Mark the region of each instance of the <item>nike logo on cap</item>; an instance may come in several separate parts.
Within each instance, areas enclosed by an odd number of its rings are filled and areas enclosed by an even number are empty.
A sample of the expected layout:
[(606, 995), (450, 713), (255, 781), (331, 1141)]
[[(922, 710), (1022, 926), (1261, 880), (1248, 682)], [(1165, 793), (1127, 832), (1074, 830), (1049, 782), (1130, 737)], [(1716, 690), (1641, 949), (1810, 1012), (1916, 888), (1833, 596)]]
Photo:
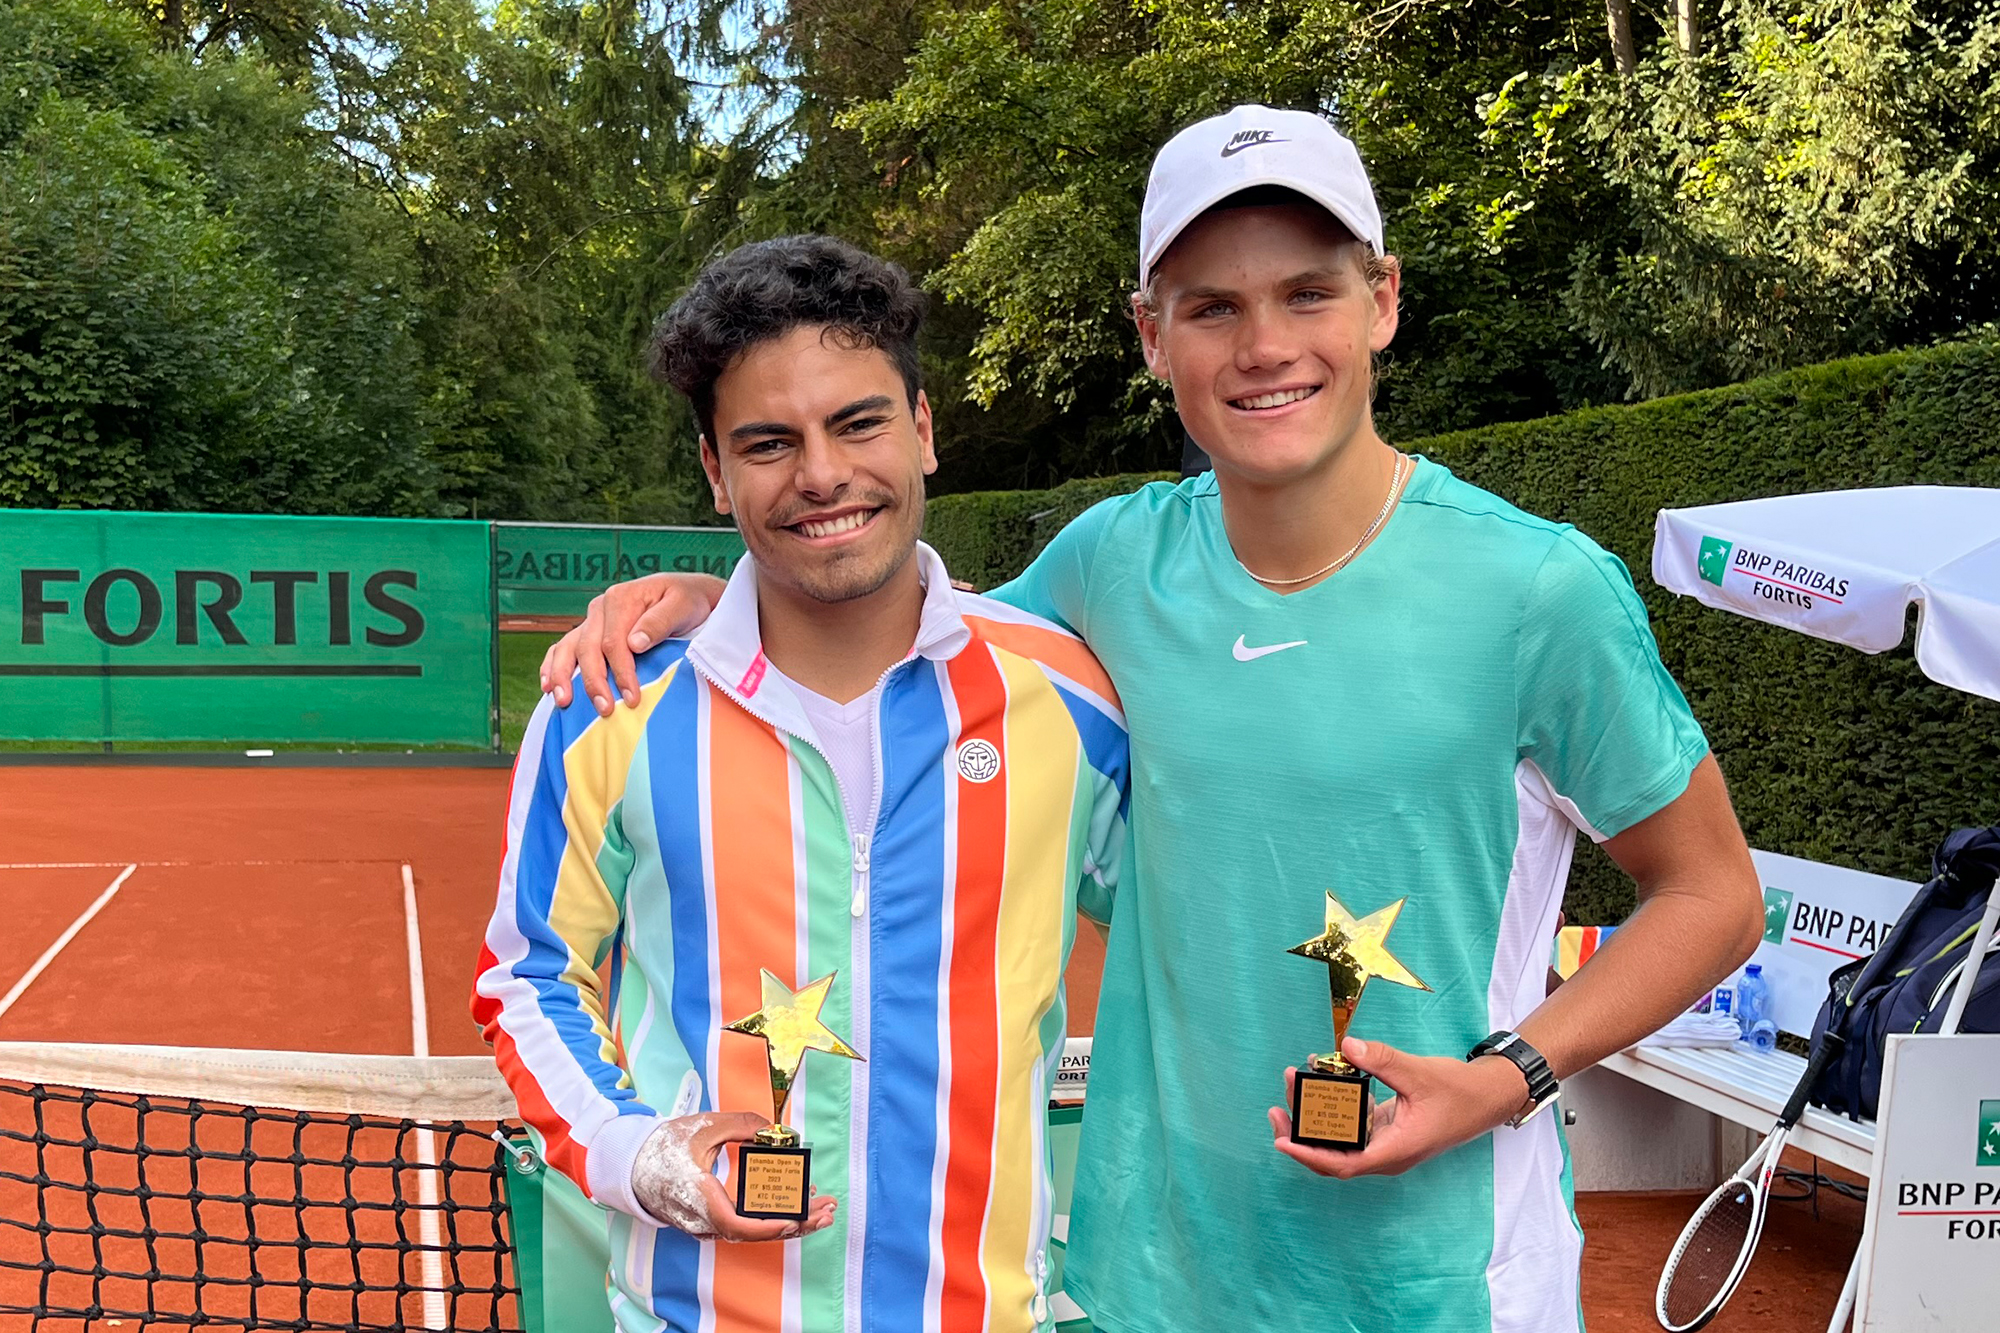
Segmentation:
[(1287, 140), (1274, 138), (1274, 130), (1243, 130), (1233, 135), (1220, 151), (1219, 157), (1228, 158), (1246, 149), (1273, 143), (1290, 142)]
[(1247, 662), (1295, 647), (1306, 646), (1307, 641), (1299, 640), (1258, 647), (1247, 647), (1244, 636), (1239, 636), (1232, 648), (1232, 654), (1236, 661)]

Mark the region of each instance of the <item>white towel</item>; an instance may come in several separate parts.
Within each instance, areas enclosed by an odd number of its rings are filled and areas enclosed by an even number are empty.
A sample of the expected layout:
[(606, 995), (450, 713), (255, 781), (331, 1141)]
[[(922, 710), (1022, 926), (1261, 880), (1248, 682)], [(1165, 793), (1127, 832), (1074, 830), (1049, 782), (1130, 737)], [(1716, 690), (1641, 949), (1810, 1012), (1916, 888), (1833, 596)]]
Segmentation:
[(1669, 1047), (1677, 1046), (1726, 1045), (1740, 1040), (1741, 1031), (1735, 1019), (1726, 1014), (1688, 1012), (1677, 1016), (1662, 1028), (1641, 1041), (1641, 1045)]

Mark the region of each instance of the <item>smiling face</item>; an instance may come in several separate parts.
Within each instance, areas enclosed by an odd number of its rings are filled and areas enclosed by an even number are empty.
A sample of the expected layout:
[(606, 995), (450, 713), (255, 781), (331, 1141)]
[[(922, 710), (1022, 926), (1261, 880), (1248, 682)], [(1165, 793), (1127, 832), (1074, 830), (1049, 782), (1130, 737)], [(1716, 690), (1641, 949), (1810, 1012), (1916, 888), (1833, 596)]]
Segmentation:
[(753, 345), (729, 364), (714, 384), (713, 440), (704, 435), (701, 452), (718, 513), (733, 514), (758, 570), (760, 588), (793, 591), (821, 604), (843, 602), (875, 593), (909, 562), (922, 525), (925, 476), (936, 469), (929, 404), (920, 390), (913, 409), (902, 373), (888, 354), (874, 347), (848, 345), (821, 325), (806, 325)]
[(1370, 399), (1372, 354), (1386, 347), (1396, 331), (1399, 278), (1393, 267), (1372, 285), (1364, 269), (1365, 249), (1323, 209), (1303, 202), (1212, 210), (1187, 227), (1155, 268), (1151, 307), (1135, 296), (1135, 308), (1149, 369), (1172, 385), (1176, 408), (1190, 434), (1210, 455), (1218, 472), (1268, 486), (1285, 483), (1329, 465), (1354, 441), (1373, 439)]

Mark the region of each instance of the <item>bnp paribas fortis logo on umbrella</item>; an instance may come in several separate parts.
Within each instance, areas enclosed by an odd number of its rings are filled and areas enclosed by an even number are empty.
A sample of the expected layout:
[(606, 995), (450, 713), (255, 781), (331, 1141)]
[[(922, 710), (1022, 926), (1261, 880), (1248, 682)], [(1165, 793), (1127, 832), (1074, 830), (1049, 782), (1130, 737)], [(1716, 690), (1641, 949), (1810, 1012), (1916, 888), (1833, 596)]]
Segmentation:
[(1718, 587), (1723, 586), (1734, 543), (1717, 538), (1704, 536), (1701, 542), (1698, 555), (1698, 567), (1701, 578)]
[(1979, 1136), (1976, 1161), (1980, 1167), (2000, 1167), (2000, 1100), (1984, 1100), (1980, 1103)]
[(1764, 891), (1764, 923), (1763, 940), (1775, 944), (1783, 944), (1794, 898), (1792, 892), (1766, 887)]

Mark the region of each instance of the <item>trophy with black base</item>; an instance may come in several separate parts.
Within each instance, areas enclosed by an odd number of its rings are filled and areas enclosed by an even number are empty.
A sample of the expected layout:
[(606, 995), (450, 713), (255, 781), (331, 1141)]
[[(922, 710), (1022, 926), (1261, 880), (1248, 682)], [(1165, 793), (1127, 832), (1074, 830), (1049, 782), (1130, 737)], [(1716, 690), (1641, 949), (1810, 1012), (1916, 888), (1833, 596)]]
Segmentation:
[(726, 1025), (724, 1030), (759, 1037), (766, 1042), (773, 1102), (772, 1124), (758, 1131), (751, 1142), (742, 1145), (737, 1165), (736, 1212), (745, 1218), (805, 1221), (810, 1197), (810, 1147), (802, 1143), (798, 1131), (782, 1123), (795, 1077), (807, 1050), (818, 1050), (857, 1060), (864, 1058), (822, 1024), (819, 1013), (836, 974), (820, 978), (795, 993), (767, 970), (762, 970), (762, 1008), (756, 1013)]
[(1401, 899), (1358, 920), (1328, 891), (1323, 933), (1287, 951), (1326, 964), (1329, 976), (1335, 1041), (1332, 1054), (1313, 1054), (1296, 1074), (1291, 1105), (1291, 1141), (1303, 1145), (1356, 1152), (1368, 1144), (1374, 1103), (1373, 1077), (1350, 1064), (1339, 1052), (1368, 979), (1377, 976), (1412, 988), (1430, 989), (1389, 953), (1384, 940), (1406, 901)]

